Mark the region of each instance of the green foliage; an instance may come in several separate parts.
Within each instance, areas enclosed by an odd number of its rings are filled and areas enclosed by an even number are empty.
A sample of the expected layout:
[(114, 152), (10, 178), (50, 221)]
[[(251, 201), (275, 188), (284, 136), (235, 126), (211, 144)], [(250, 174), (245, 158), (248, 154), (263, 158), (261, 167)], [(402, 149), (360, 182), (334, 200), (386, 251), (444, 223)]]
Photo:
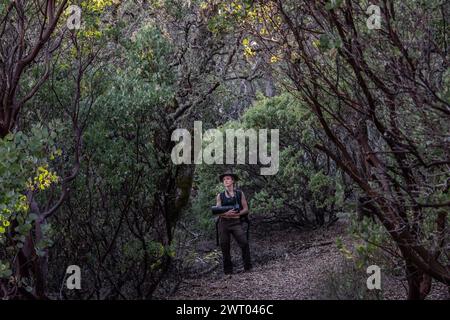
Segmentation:
[(185, 219), (190, 222), (194, 229), (195, 230), (208, 234), (209, 234), (212, 239), (215, 231), (214, 226), (215, 226), (213, 217), (212, 217), (209, 209), (211, 206), (216, 204), (216, 198), (217, 194), (223, 191), (223, 187), (219, 182), (217, 178), (218, 174), (218, 170), (215, 166), (199, 165), (196, 170), (196, 177), (194, 181), (193, 188), (197, 191), (196, 195), (191, 204), (192, 209), (185, 213)]
[[(252, 205), (255, 211), (277, 217), (286, 217), (294, 223), (309, 227), (324, 224), (323, 216), (326, 213), (334, 215), (336, 201), (341, 195), (336, 192), (339, 180), (334, 177), (333, 168), (329, 166), (329, 162), (316, 151), (314, 146), (319, 137), (316, 121), (311, 112), (289, 94), (283, 94), (277, 97), (260, 99), (242, 118), (243, 125), (248, 128), (280, 128), (280, 169), (277, 175), (267, 177), (267, 182), (255, 193)], [(329, 171), (326, 175), (325, 170)]]
[(317, 208), (324, 208), (333, 204), (336, 200), (334, 196), (329, 194), (328, 193), (334, 185), (332, 178), (330, 176), (326, 175), (321, 170), (312, 174), (310, 178), (308, 187), (311, 191), (314, 203)]
[[(319, 136), (317, 130), (317, 123), (311, 112), (305, 108), (291, 94), (283, 94), (278, 97), (268, 98), (261, 97), (244, 113), (239, 121), (229, 122), (221, 129), (262, 129), (271, 128), (280, 130), (280, 162), (279, 171), (276, 175), (265, 177), (264, 183), (258, 173), (258, 165), (237, 165), (241, 180), (239, 185), (244, 191), (249, 199), (250, 211), (293, 223), (300, 226), (309, 228), (325, 224), (327, 215), (331, 221), (342, 202), (342, 189), (334, 167), (322, 156), (315, 150), (314, 146)], [(208, 208), (215, 203), (215, 195), (223, 189), (216, 177), (224, 166), (215, 166), (199, 165), (197, 169), (197, 180), (198, 194), (193, 203), (193, 214), (201, 225), (213, 226), (204, 222), (205, 216), (210, 221)]]
[[(51, 125), (49, 129), (36, 125), (27, 133), (21, 131), (11, 134), (0, 140), (0, 243), (3, 247), (0, 253), (0, 260), (14, 259), (17, 253), (22, 247), (38, 216), (30, 211), (28, 196), (37, 196), (57, 182), (58, 178), (54, 172), (48, 170), (49, 165), (55, 160), (55, 155), (60, 154), (60, 150), (56, 148), (54, 140), (56, 136), (55, 128)], [(48, 236), (48, 229), (43, 229), (43, 240), (34, 246), (38, 254), (52, 243)], [(1, 271), (0, 275), (7, 276), (11, 274), (10, 263), (6, 262), (0, 264)]]
[[(55, 219), (55, 229), (64, 230), (64, 236), (54, 250), (62, 254), (53, 257), (52, 271), (57, 274), (56, 268), (70, 259), (78, 259), (92, 271), (104, 265), (114, 265), (115, 274), (111, 276), (106, 270), (84, 275), (94, 283), (99, 278), (112, 277), (113, 281), (121, 281), (126, 278), (123, 288), (129, 297), (143, 297), (144, 293), (137, 293), (136, 285), (143, 291), (154, 290), (153, 284), (166, 266), (167, 260), (175, 256), (175, 248), (168, 240), (164, 228), (166, 221), (160, 214), (160, 201), (166, 196), (165, 185), (173, 173), (170, 158), (170, 149), (164, 148), (171, 135), (165, 129), (167, 113), (161, 111), (173, 104), (175, 78), (169, 62), (173, 47), (161, 31), (154, 27), (146, 26), (130, 38), (122, 41), (116, 52), (125, 59), (120, 67), (111, 65), (101, 71), (103, 82), (95, 102), (91, 109), (82, 109), (82, 118), (89, 117), (89, 123), (83, 135), (83, 151), (86, 161), (82, 162), (81, 170), (73, 184), (74, 192), (71, 197), (71, 205), (63, 209)], [(101, 247), (100, 242), (111, 243), (111, 247)], [(80, 231), (65, 228), (75, 224)], [(75, 248), (67, 253), (64, 247)], [(96, 250), (90, 250), (93, 245)]]
[(354, 245), (353, 247), (347, 247), (339, 237), (336, 241), (336, 245), (346, 259), (357, 269), (362, 270), (372, 263), (373, 261), (377, 261), (378, 265), (383, 262), (388, 261), (396, 251), (395, 246), (383, 226), (366, 217), (359, 221), (353, 215), (347, 232), (351, 235)]
[(333, 10), (339, 8), (343, 2), (343, 0), (329, 0), (325, 6), (326, 9), (329, 10)]
[(327, 300), (380, 300), (383, 298), (381, 290), (368, 290), (366, 284), (367, 276), (366, 271), (356, 267), (351, 262), (345, 262), (336, 270), (326, 270), (322, 279), (321, 282), (323, 284), (320, 295), (320, 299)]
[(333, 49), (338, 49), (342, 47), (342, 42), (339, 38), (332, 35), (326, 34), (322, 34), (319, 38), (319, 39), (314, 41), (313, 44), (314, 45), (320, 49), (321, 51), (326, 52)]
[(0, 260), (0, 278), (9, 278), (12, 274), (12, 272), (10, 266), (8, 262), (4, 263)]

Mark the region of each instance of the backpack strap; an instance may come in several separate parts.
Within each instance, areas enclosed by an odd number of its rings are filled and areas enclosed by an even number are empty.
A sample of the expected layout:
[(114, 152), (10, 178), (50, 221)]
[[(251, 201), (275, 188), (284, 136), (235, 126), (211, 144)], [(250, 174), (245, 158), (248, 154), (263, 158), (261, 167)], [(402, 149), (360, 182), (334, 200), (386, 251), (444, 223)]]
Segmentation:
[(243, 207), (242, 204), (241, 194), (241, 190), (240, 189), (236, 189), (235, 191), (236, 203), (238, 203), (241, 209)]
[(225, 192), (224, 191), (219, 194), (220, 196), (221, 204), (223, 207), (223, 203), (225, 202)]
[[(240, 218), (241, 222), (245, 222), (247, 224), (247, 228), (246, 232), (247, 242), (249, 239), (250, 221), (248, 217), (248, 213), (246, 214), (241, 216)], [(236, 199), (240, 206), (240, 208), (243, 208), (242, 201), (242, 192), (240, 189), (236, 189)]]
[[(216, 219), (215, 225), (216, 233), (216, 243), (218, 247), (220, 245), (219, 240), (219, 230), (218, 226), (219, 222), (219, 219)], [(225, 192), (223, 191), (224, 192), (220, 192), (219, 195), (221, 202), (221, 204), (222, 206), (225, 200)]]
[(240, 207), (241, 209), (242, 207), (241, 192), (241, 190), (237, 189), (236, 192), (236, 200)]
[(218, 227), (219, 219), (216, 219), (215, 225), (216, 229), (216, 245), (218, 246), (220, 245), (219, 240), (219, 232)]

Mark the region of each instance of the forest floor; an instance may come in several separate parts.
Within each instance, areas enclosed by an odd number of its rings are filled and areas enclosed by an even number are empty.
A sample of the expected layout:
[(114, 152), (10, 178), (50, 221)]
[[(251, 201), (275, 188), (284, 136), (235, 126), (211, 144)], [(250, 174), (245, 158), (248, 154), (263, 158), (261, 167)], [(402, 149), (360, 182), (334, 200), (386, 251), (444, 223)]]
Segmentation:
[[(235, 268), (235, 273), (230, 276), (223, 275), (220, 252), (213, 241), (205, 241), (196, 245), (198, 255), (195, 259), (197, 265), (196, 269), (190, 276), (184, 277), (170, 295), (164, 298), (173, 299), (247, 299), (251, 300), (266, 299), (287, 299), (291, 300), (304, 299), (406, 299), (405, 281), (399, 276), (395, 277), (390, 274), (385, 276), (382, 272), (382, 290), (369, 291), (366, 286), (367, 275), (360, 272), (357, 276), (348, 271), (348, 262), (336, 246), (336, 240), (339, 236), (347, 246), (352, 246), (351, 240), (346, 234), (347, 222), (340, 220), (330, 227), (312, 231), (301, 231), (294, 229), (282, 229), (276, 230), (256, 221), (256, 227), (252, 226), (250, 237), (251, 252), (254, 267), (251, 272), (243, 272), (242, 262), (239, 249), (234, 240), (232, 244), (233, 261)], [(435, 283), (428, 299), (448, 299), (448, 292), (443, 285)]]

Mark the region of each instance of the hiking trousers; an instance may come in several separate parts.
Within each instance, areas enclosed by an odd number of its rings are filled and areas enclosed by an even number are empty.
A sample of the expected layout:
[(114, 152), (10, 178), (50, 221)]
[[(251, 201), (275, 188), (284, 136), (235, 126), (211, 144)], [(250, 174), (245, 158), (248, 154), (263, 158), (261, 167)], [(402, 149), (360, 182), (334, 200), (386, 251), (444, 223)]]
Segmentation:
[(247, 270), (251, 269), (252, 265), (251, 264), (249, 243), (247, 237), (240, 219), (229, 219), (220, 217), (218, 223), (219, 237), (219, 241), (222, 252), (223, 258), (223, 266), (225, 274), (233, 273), (233, 267), (231, 259), (231, 254), (230, 250), (231, 246), (231, 236), (232, 234), (241, 249), (242, 253), (242, 257), (244, 265), (244, 269)]

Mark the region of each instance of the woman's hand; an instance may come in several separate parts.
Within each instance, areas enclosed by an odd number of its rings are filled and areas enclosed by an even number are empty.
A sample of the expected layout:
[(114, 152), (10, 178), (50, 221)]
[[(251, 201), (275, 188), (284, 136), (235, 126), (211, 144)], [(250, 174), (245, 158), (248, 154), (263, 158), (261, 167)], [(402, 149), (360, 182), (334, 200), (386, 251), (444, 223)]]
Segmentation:
[(228, 218), (239, 218), (240, 216), (239, 211), (235, 211), (233, 208), (232, 210), (230, 210), (220, 215), (221, 217)]

